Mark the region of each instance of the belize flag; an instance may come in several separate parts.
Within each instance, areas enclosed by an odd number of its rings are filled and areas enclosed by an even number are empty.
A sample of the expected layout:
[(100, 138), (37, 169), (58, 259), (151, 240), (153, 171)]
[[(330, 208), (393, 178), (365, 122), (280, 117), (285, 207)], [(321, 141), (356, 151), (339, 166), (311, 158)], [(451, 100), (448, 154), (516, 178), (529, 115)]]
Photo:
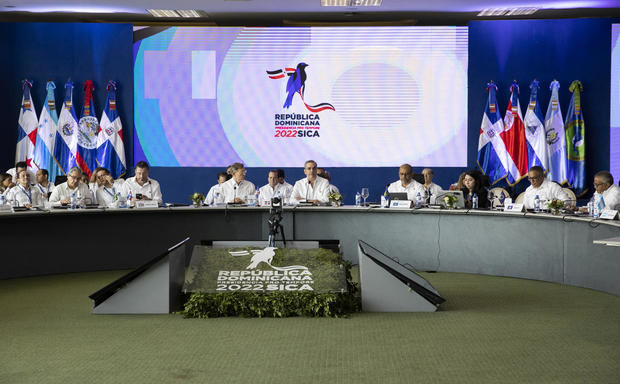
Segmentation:
[(480, 132), (477, 160), (479, 167), (484, 174), (489, 176), (490, 183), (495, 184), (507, 175), (507, 162), (508, 156), (505, 145), (500, 136), (504, 129), (503, 123), (496, 100), (496, 96), (497, 86), (491, 81), (487, 87), (488, 96), (485, 110), (483, 116)]
[(580, 94), (583, 89), (581, 82), (576, 80), (569, 86), (569, 91), (573, 93), (568, 110), (565, 123), (567, 164), (567, 179), (569, 186), (575, 189), (578, 195), (586, 193), (585, 184), (585, 124), (580, 101)]
[(550, 85), (551, 97), (545, 117), (545, 128), (547, 145), (549, 158), (548, 179), (562, 184), (567, 182), (566, 140), (565, 135), (564, 124), (559, 102), (558, 91), (560, 87), (560, 83), (555, 79)]
[(121, 121), (118, 113), (115, 94), (116, 88), (115, 82), (109, 81), (107, 88), (108, 93), (105, 107), (101, 119), (97, 141), (97, 162), (99, 166), (106, 168), (110, 171), (113, 178), (117, 179), (126, 173), (126, 163)]
[(25, 161), (29, 169), (36, 171), (37, 169), (33, 161), (34, 150), (36, 141), (37, 131), (38, 124), (34, 105), (32, 100), (31, 91), (32, 84), (29, 80), (25, 79), (22, 83), (23, 96), (18, 121), (18, 130), (16, 150), (15, 163)]
[(528, 169), (534, 166), (540, 166), (546, 171), (548, 168), (547, 146), (542, 114), (538, 100), (537, 92), (540, 87), (538, 80), (534, 80), (530, 85), (531, 92), (528, 108), (524, 120), (526, 128), (525, 132), (527, 145), (528, 157)]
[(84, 100), (82, 114), (78, 124), (77, 149), (76, 161), (79, 167), (90, 177), (96, 166), (97, 139), (97, 135), (99, 128), (99, 124), (95, 114), (94, 103), (92, 95), (94, 88), (92, 80), (86, 80), (84, 87)]
[(39, 123), (37, 133), (37, 139), (34, 154), (34, 162), (39, 169), (44, 169), (48, 170), (49, 176), (49, 180), (53, 182), (57, 175), (61, 174), (59, 167), (52, 155), (53, 153), (53, 147), (56, 137), (58, 122), (58, 117), (55, 105), (55, 85), (53, 81), (48, 81), (46, 86), (47, 94), (39, 119)]
[(63, 174), (66, 174), (71, 168), (76, 166), (77, 140), (77, 130), (78, 124), (72, 100), (73, 83), (70, 79), (65, 85), (65, 98), (58, 121), (58, 129), (54, 146), (54, 157), (58, 163)]
[(515, 80), (510, 88), (511, 94), (504, 120), (505, 130), (501, 133), (501, 137), (505, 144), (508, 155), (507, 163), (508, 165), (507, 181), (509, 185), (514, 185), (526, 176), (528, 171), (528, 165), (527, 148), (525, 134), (525, 129), (518, 95), (519, 93), (519, 86)]

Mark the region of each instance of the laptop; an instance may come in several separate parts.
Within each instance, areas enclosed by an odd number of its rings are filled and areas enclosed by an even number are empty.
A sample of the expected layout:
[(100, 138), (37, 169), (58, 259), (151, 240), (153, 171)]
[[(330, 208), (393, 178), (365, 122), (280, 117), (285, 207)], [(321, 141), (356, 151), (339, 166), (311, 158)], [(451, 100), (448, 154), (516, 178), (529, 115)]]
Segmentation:
[(389, 198), (388, 205), (389, 206), (392, 200), (408, 200), (408, 196), (406, 192), (393, 192), (389, 194)]
[(447, 205), (443, 198), (446, 196), (451, 195), (455, 196), (457, 199), (456, 204), (455, 202), (454, 207), (457, 209), (461, 209), (465, 208), (464, 196), (462, 191), (447, 191), (440, 194), (435, 198), (436, 205), (437, 204), (442, 205), (440, 206), (446, 209)]

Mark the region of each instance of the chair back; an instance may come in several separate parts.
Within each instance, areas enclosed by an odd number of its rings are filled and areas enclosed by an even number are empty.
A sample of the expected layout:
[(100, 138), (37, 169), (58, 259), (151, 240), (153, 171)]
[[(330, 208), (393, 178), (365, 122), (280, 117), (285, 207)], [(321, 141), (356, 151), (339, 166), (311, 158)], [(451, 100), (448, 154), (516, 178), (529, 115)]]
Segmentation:
[(576, 195), (572, 189), (564, 187), (563, 190), (569, 197), (569, 198), (576, 206), (577, 200), (577, 199)]
[(525, 192), (523, 192), (519, 194), (515, 200), (515, 204), (520, 204), (524, 202), (525, 194)]
[(502, 192), (506, 198), (510, 198), (510, 195), (506, 189), (499, 187), (495, 187), (489, 190), (493, 195), (494, 196), (493, 201), (493, 206), (503, 205), (501, 204), (499, 197)]

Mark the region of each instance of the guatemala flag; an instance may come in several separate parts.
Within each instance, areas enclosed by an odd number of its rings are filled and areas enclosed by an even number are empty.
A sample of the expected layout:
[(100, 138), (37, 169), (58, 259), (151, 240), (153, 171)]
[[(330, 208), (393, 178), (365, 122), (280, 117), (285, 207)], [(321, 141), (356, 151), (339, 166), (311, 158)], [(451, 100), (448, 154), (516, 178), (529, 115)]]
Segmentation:
[(480, 133), (477, 159), (478, 165), (483, 173), (489, 176), (490, 183), (494, 184), (506, 176), (508, 167), (507, 162), (508, 156), (505, 145), (500, 136), (504, 129), (503, 122), (496, 101), (496, 96), (497, 86), (491, 81), (487, 86), (488, 97), (486, 106), (482, 121)]
[(573, 93), (568, 110), (565, 123), (567, 163), (567, 176), (568, 184), (580, 195), (586, 192), (585, 185), (585, 125), (580, 100), (580, 93), (583, 89), (581, 82), (576, 80), (569, 86), (569, 91)]
[(99, 123), (95, 114), (94, 103), (92, 93), (94, 86), (92, 80), (86, 80), (84, 87), (84, 100), (82, 114), (78, 124), (77, 153), (76, 159), (77, 163), (84, 173), (90, 177), (96, 166), (97, 139), (97, 135), (99, 128)]
[(39, 169), (44, 169), (48, 170), (50, 181), (54, 182), (57, 175), (61, 174), (59, 167), (52, 155), (53, 153), (53, 146), (55, 142), (58, 123), (58, 118), (55, 106), (55, 94), (54, 90), (56, 87), (53, 81), (48, 81), (46, 86), (47, 90), (47, 95), (44, 103), (44, 107), (41, 112), (37, 133), (37, 139), (34, 154), (34, 162)]
[(109, 81), (107, 88), (108, 93), (105, 107), (101, 119), (97, 141), (97, 162), (99, 166), (106, 168), (110, 171), (113, 178), (117, 179), (126, 173), (126, 163), (121, 121), (117, 110), (115, 94), (116, 89), (116, 85), (113, 81)]
[(519, 92), (519, 87), (515, 80), (510, 88), (511, 94), (504, 120), (505, 130), (501, 133), (501, 137), (505, 144), (508, 155), (507, 162), (508, 166), (507, 181), (510, 186), (514, 185), (527, 175), (528, 169), (527, 147), (525, 136), (525, 129), (519, 100), (518, 96)]
[(32, 162), (36, 140), (38, 124), (34, 105), (32, 100), (31, 91), (32, 83), (26, 79), (22, 81), (23, 94), (18, 123), (18, 130), (16, 150), (15, 163), (22, 161), (27, 162), (27, 167), (31, 170), (37, 170), (36, 165)]
[(567, 182), (566, 145), (564, 125), (558, 95), (558, 91), (560, 87), (560, 83), (555, 79), (550, 85), (550, 89), (552, 93), (546, 114), (545, 123), (546, 138), (549, 158), (548, 179), (562, 184)]
[(58, 122), (58, 129), (54, 146), (54, 157), (58, 163), (63, 174), (68, 173), (71, 168), (76, 166), (77, 138), (77, 130), (78, 124), (72, 101), (73, 82), (69, 80), (65, 85), (65, 98)]
[(540, 86), (538, 81), (534, 80), (530, 85), (531, 92), (529, 105), (524, 119), (528, 154), (528, 169), (534, 166), (540, 166), (546, 171), (548, 167), (547, 146), (542, 114), (538, 101), (537, 93)]

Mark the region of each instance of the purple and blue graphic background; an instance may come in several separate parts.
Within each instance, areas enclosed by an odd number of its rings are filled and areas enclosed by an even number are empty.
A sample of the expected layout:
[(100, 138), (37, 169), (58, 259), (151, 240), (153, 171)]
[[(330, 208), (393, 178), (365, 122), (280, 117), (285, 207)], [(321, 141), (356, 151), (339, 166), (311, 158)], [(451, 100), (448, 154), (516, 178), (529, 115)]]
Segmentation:
[(612, 24), (611, 67), (611, 73), (610, 128), (610, 170), (616, 182), (620, 179), (620, 24)]
[[(145, 158), (152, 166), (221, 167), (240, 160), (250, 167), (298, 167), (311, 157), (325, 167), (359, 167), (392, 166), (406, 162), (438, 167), (462, 167), (467, 165), (467, 85), (468, 39), (467, 27), (235, 28), (208, 28), (174, 27), (136, 42), (134, 48), (135, 133), (140, 142), (134, 145), (134, 159)], [(299, 62), (307, 62), (304, 98), (307, 104), (331, 103), (336, 110), (319, 111), (319, 137), (275, 137), (276, 114), (310, 114), (297, 93), (290, 108), (283, 108), (287, 78), (271, 80), (265, 71), (296, 67)]]

